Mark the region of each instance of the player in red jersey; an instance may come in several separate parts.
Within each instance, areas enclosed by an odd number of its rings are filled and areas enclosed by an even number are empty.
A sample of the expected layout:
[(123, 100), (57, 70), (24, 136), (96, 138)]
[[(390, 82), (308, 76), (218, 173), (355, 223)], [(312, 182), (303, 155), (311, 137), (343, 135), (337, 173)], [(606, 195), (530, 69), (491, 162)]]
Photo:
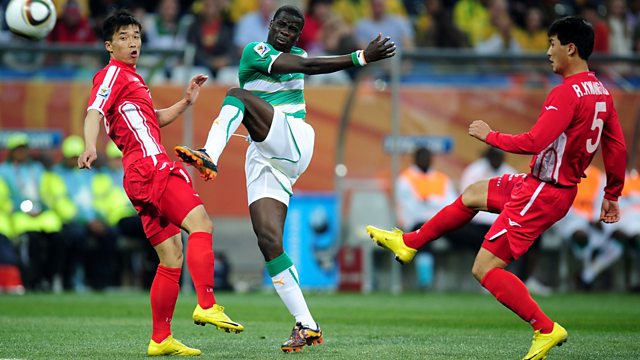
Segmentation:
[(191, 179), (181, 164), (170, 160), (160, 140), (160, 127), (168, 125), (178, 118), (198, 97), (201, 85), (208, 79), (202, 74), (192, 78), (187, 88), (183, 99), (168, 108), (155, 110), (152, 101), (149, 90), (143, 79), (135, 70), (141, 48), (141, 24), (126, 11), (119, 11), (105, 20), (103, 28), (105, 49), (110, 53), (110, 63), (95, 75), (84, 125), (85, 150), (78, 160), (78, 167), (90, 169), (96, 157), (96, 141), (102, 119), (109, 136), (123, 153), (123, 165), (125, 172), (123, 186), (129, 198), (141, 217), (146, 235), (157, 253), (160, 261), (150, 292), (153, 324), (153, 333), (148, 349), (148, 355), (200, 355), (200, 350), (187, 347), (172, 337), (170, 325), (179, 292), (179, 282), (183, 260), (183, 247), (181, 239), (181, 227), (189, 234), (186, 256), (186, 261), (195, 286), (198, 301), (192, 317), (196, 324), (210, 324), (228, 332), (239, 332), (243, 330), (243, 326), (231, 320), (216, 302), (214, 295), (214, 256), (212, 246), (212, 233), (213, 225), (198, 195), (194, 190)]
[(394, 252), (397, 260), (403, 263), (411, 261), (417, 250), (425, 244), (469, 222), (479, 210), (500, 213), (498, 218), (487, 233), (473, 265), (472, 272), (475, 278), (504, 305), (533, 327), (534, 335), (531, 347), (524, 359), (544, 359), (550, 349), (566, 341), (568, 334), (558, 323), (554, 323), (540, 308), (520, 279), (503, 268), (525, 253), (537, 237), (566, 214), (575, 198), (577, 187), (601, 142), (607, 178), (600, 220), (606, 223), (618, 222), (620, 215), (617, 200), (623, 190), (626, 162), (626, 150), (623, 134), (610, 93), (588, 68), (587, 60), (593, 50), (594, 34), (592, 26), (584, 20), (576, 17), (567, 17), (555, 21), (548, 30), (550, 45), (547, 52), (553, 71), (564, 78), (563, 83), (554, 88), (546, 99), (536, 124), (525, 134), (511, 135), (494, 131), (482, 120), (473, 121), (469, 128), (469, 135), (507, 152), (533, 155), (530, 174), (506, 175), (470, 185), (456, 201), (444, 208), (415, 232), (403, 233), (399, 230), (387, 231), (368, 226), (367, 231), (375, 243)]

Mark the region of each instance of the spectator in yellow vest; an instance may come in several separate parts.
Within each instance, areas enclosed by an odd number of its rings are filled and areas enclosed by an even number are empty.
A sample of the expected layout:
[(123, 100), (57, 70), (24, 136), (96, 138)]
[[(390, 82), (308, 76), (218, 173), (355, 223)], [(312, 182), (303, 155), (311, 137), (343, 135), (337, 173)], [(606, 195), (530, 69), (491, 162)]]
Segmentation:
[(84, 141), (81, 136), (71, 135), (64, 140), (62, 146), (63, 160), (53, 167), (57, 182), (55, 198), (48, 200), (63, 220), (64, 224), (62, 232), (65, 243), (64, 246), (66, 258), (63, 276), (63, 284), (66, 290), (84, 291), (86, 285), (96, 290), (102, 290), (113, 284), (114, 263), (116, 244), (116, 234), (114, 230), (100, 214), (97, 210), (93, 199), (92, 182), (93, 173), (83, 171), (77, 168), (77, 160), (84, 150)]
[(9, 151), (7, 160), (0, 164), (0, 175), (4, 184), (0, 190), (0, 207), (2, 232), (11, 239), (20, 256), (19, 260), (23, 277), (27, 288), (39, 290), (60, 290), (62, 256), (59, 244), (61, 240), (60, 232), (62, 224), (57, 214), (48, 208), (44, 200), (48, 196), (49, 190), (47, 185), (50, 174), (41, 163), (32, 159), (29, 146), (29, 139), (27, 133), (15, 133), (8, 138), (6, 146)]
[(129, 200), (122, 185), (124, 173), (122, 166), (122, 153), (113, 142), (109, 140), (105, 150), (107, 160), (94, 176), (92, 182), (92, 188), (94, 207), (101, 218), (105, 220), (108, 225), (116, 230), (118, 235), (118, 257), (120, 265), (116, 270), (118, 282), (122, 285), (146, 288), (150, 288), (158, 263), (158, 259), (153, 248), (149, 245), (143, 228), (141, 219)]

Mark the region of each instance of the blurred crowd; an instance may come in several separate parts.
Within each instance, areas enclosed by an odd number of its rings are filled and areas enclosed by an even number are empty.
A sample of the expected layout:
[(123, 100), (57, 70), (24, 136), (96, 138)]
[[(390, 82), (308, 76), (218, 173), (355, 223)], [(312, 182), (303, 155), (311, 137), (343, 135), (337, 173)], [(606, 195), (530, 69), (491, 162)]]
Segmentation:
[[(4, 292), (21, 294), (27, 291), (99, 291), (118, 287), (149, 289), (158, 265), (157, 255), (147, 240), (141, 222), (122, 187), (124, 173), (121, 163), (122, 153), (111, 140), (100, 152), (99, 160), (90, 171), (78, 169), (77, 162), (85, 147), (83, 138), (75, 134), (65, 138), (59, 149), (32, 149), (29, 134), (16, 132), (8, 136), (6, 143), (6, 157), (0, 164), (0, 294)], [(216, 252), (216, 289), (230, 290), (228, 262), (222, 252)], [(51, 156), (60, 149), (60, 156)]]
[[(640, 51), (640, 0), (373, 0), (171, 0), (149, 1), (113, 0), (57, 0), (58, 22), (47, 40), (52, 43), (93, 44), (101, 42), (101, 22), (114, 8), (127, 7), (143, 22), (145, 47), (168, 49), (182, 49), (188, 42), (196, 47), (195, 65), (206, 68), (213, 77), (229, 75), (233, 77), (241, 50), (249, 41), (265, 41), (270, 20), (276, 8), (285, 3), (297, 5), (305, 12), (305, 27), (298, 45), (312, 55), (327, 55), (347, 53), (364, 47), (379, 32), (392, 37), (400, 49), (408, 49), (416, 47), (437, 48), (468, 48), (482, 54), (501, 52), (518, 53), (532, 52), (543, 53), (547, 48), (546, 28), (556, 18), (567, 15), (581, 15), (594, 25), (596, 35), (595, 52), (616, 55), (627, 55)], [(179, 60), (173, 59), (164, 64), (168, 77)], [(11, 36), (3, 24), (0, 41), (10, 41)], [(6, 6), (7, 0), (0, 0), (0, 7)], [(154, 61), (152, 56), (145, 61)]]

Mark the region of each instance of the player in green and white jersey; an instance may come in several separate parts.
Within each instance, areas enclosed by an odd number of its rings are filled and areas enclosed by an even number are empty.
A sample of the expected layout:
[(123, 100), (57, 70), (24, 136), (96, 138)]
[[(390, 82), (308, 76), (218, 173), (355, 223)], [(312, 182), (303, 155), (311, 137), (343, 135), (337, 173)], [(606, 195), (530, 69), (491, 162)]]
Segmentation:
[(296, 323), (290, 337), (280, 348), (286, 352), (301, 350), (306, 345), (322, 343), (322, 331), (311, 315), (299, 286), (296, 268), (283, 249), (283, 237), (284, 225), (293, 184), (308, 166), (312, 156), (315, 135), (313, 128), (305, 122), (304, 75), (327, 73), (360, 66), (394, 56), (397, 47), (388, 37), (384, 38), (380, 35), (369, 43), (366, 49), (340, 56), (308, 58), (305, 51), (295, 46), (304, 25), (304, 16), (298, 8), (286, 5), (277, 10), (271, 22), (267, 41), (250, 43), (244, 48), (239, 67), (239, 80), (241, 87), (229, 90), (218, 115), (212, 125), (204, 148), (196, 150), (185, 146), (176, 146), (174, 150), (181, 160), (196, 167), (206, 180), (212, 180), (217, 174), (218, 160), (230, 137), (242, 123), (252, 139), (247, 151), (245, 167), (250, 216), (260, 249), (266, 262), (266, 267), (277, 293), (295, 319)]

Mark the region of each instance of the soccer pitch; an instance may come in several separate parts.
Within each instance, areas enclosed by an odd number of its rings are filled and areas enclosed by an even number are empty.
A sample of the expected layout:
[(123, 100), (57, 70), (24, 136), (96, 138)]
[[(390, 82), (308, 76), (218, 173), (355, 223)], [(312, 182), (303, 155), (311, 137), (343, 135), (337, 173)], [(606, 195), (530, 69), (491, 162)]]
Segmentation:
[[(477, 293), (462, 294), (416, 293), (393, 295), (379, 293), (366, 295), (307, 293), (308, 304), (325, 333), (325, 344), (306, 348), (301, 353), (285, 354), (278, 347), (289, 335), (293, 321), (275, 293), (254, 293), (244, 294), (218, 293), (217, 298), (231, 318), (244, 324), (247, 330), (240, 334), (228, 334), (209, 327), (195, 326), (190, 319), (195, 304), (195, 295), (181, 293), (172, 323), (174, 336), (187, 344), (203, 351), (201, 358), (220, 359), (271, 359), (275, 358), (318, 359), (520, 359), (528, 350), (532, 334), (530, 327), (488, 295)], [(150, 307), (147, 293), (128, 293), (77, 294), (29, 294), (22, 296), (0, 296), (0, 359), (125, 359), (146, 358), (146, 349), (151, 333)], [(568, 343), (551, 351), (547, 359), (640, 359), (640, 296), (621, 294), (566, 294), (537, 299), (548, 314), (570, 331)]]

